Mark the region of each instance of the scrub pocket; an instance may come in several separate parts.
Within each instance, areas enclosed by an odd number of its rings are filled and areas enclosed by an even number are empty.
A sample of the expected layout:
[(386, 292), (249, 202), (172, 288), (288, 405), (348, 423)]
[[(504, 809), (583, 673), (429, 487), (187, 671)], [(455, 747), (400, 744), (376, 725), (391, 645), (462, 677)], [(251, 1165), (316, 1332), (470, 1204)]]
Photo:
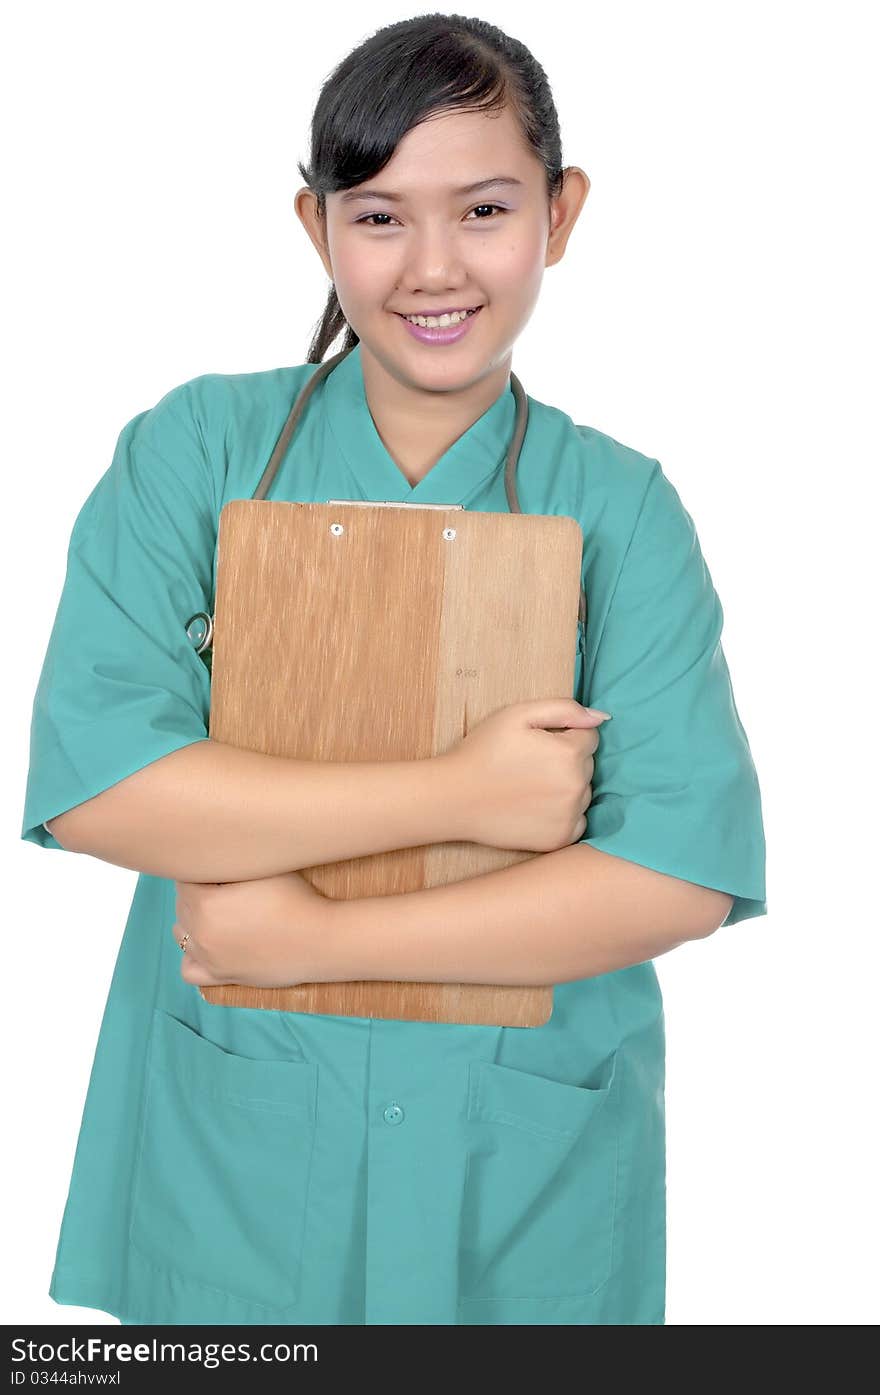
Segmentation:
[(612, 1263), (618, 1147), (617, 1093), (614, 1087), (617, 1052), (604, 1062), (602, 1084), (590, 1088), (554, 1081), (492, 1062), (474, 1062), (470, 1064), (467, 1120), (470, 1137), (464, 1184), (459, 1296), (461, 1300), (532, 1299), (591, 1295), (609, 1278)]
[(298, 1061), (252, 1059), (229, 1053), (162, 1009), (154, 1008), (146, 1091), (133, 1190), (132, 1214), (129, 1237), (132, 1245), (154, 1264), (199, 1285), (265, 1308), (278, 1309), (296, 1303), (299, 1293), (305, 1219), (315, 1133), (317, 1064)]

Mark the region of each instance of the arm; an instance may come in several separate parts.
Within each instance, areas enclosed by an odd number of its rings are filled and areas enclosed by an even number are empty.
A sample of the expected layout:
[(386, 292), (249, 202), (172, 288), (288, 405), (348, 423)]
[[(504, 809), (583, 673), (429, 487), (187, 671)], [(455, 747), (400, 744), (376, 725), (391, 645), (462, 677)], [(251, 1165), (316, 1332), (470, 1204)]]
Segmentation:
[(313, 762), (268, 755), (205, 739), (178, 749), (149, 764), (90, 799), (50, 820), (50, 831), (65, 848), (158, 877), (193, 882), (244, 881), (376, 853), (462, 838), (458, 825), (460, 797), (444, 756), (406, 761), (372, 762)]
[(729, 894), (662, 874), (579, 843), (479, 876), (425, 890), (389, 896), (327, 901), (327, 981), (384, 979), (402, 981), (544, 985), (593, 976), (646, 961), (684, 942), (710, 935), (726, 917), (733, 899)]

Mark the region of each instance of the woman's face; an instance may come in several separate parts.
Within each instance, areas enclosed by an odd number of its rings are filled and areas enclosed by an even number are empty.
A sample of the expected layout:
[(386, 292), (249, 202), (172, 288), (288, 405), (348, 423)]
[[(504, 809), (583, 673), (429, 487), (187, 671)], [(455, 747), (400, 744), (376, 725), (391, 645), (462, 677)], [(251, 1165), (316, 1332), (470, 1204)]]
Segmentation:
[[(590, 186), (586, 174), (570, 166), (562, 195), (550, 204), (543, 165), (527, 147), (513, 113), (506, 107), (499, 113), (461, 111), (433, 116), (406, 134), (389, 163), (375, 176), (355, 188), (327, 195), (326, 227), (315, 217), (315, 198), (305, 189), (297, 196), (297, 209), (335, 286), (342, 311), (363, 345), (398, 381), (425, 389), (460, 389), (508, 363), (514, 342), (528, 321), (536, 304), (545, 266), (558, 261)], [(453, 343), (423, 342), (409, 331), (403, 315), (479, 308)], [(492, 180), (476, 190), (465, 187)]]

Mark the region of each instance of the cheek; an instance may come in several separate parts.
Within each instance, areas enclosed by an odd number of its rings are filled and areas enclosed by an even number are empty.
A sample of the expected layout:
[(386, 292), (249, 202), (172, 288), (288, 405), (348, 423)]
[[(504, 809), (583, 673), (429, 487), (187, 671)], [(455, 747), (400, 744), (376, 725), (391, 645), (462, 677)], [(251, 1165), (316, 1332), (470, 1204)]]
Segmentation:
[(347, 301), (352, 304), (368, 303), (375, 299), (377, 293), (394, 273), (395, 261), (389, 247), (383, 248), (378, 240), (360, 237), (353, 239), (337, 237), (332, 252), (335, 285), (341, 302)]
[(510, 280), (522, 286), (524, 295), (528, 293), (533, 286), (539, 284), (545, 268), (546, 240), (537, 235), (521, 236), (510, 240), (508, 247), (507, 267)]
[(530, 302), (539, 290), (544, 270), (547, 240), (537, 232), (512, 227), (509, 232), (499, 233), (486, 241), (471, 261), (470, 268), (474, 282), (484, 288), (491, 298), (493, 292), (512, 302)]

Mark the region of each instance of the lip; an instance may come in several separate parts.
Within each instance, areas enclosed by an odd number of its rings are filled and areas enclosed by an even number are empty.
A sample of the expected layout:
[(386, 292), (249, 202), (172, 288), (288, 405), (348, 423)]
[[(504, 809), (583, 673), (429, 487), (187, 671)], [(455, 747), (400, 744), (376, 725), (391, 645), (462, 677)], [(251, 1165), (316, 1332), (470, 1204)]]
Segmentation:
[(475, 307), (475, 313), (454, 325), (432, 328), (415, 325), (399, 312), (394, 312), (411, 335), (422, 343), (437, 345), (445, 345), (457, 342), (469, 332), (473, 322), (478, 316), (483, 306)]

